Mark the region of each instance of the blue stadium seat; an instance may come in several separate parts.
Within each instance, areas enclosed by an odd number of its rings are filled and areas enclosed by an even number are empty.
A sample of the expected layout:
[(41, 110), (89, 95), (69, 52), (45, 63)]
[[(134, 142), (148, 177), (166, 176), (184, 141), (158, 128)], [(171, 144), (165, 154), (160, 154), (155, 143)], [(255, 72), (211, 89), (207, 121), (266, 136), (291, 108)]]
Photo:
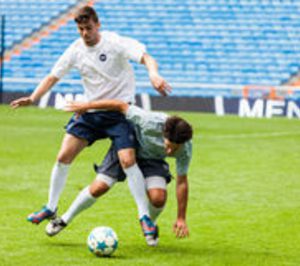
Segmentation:
[[(7, 49), (18, 43), (22, 41), (22, 39), (26, 37), (30, 34), (39, 29), (44, 25), (48, 23), (53, 19), (57, 17), (64, 12), (65, 12), (77, 2), (75, 0), (63, 1), (47, 1), (43, 0), (39, 1), (29, 0), (28, 1), (22, 0), (16, 0), (12, 1), (1, 1), (1, 14), (4, 14), (6, 18), (6, 27), (5, 31), (6, 37), (10, 40), (4, 43)], [(17, 32), (24, 33), (22, 34), (14, 34)]]
[[(95, 2), (95, 7), (100, 15), (103, 30), (112, 30), (124, 35), (134, 37), (147, 45), (148, 50), (159, 62), (161, 71), (171, 83), (214, 84), (236, 84), (279, 85), (287, 80), (300, 69), (300, 23), (298, 17), (299, 2), (295, 0), (211, 0), (204, 1), (194, 0), (168, 0), (164, 1), (150, 0), (141, 1), (137, 0), (119, 1), (102, 0)], [(14, 56), (11, 61), (5, 64), (5, 76), (19, 78), (24, 77), (40, 79), (50, 70), (55, 62), (68, 45), (74, 41), (78, 36), (75, 23), (71, 21), (55, 32), (18, 56)], [(77, 0), (67, 1), (42, 0), (38, 2), (31, 0), (20, 0), (5, 4), (5, 9), (9, 17), (6, 42), (8, 47), (21, 40), (71, 7), (76, 4)], [(148, 80), (147, 74), (142, 66), (135, 64), (134, 67), (137, 73), (137, 81), (144, 82)], [(200, 92), (192, 89), (174, 90), (175, 94), (195, 95)], [(57, 90), (71, 90), (73, 86), (62, 83), (57, 86)], [(72, 72), (64, 78), (78, 80), (81, 76), (76, 72)], [(80, 85), (76, 85), (76, 90), (80, 90)], [(199, 91), (204, 94), (209, 92)], [(26, 85), (25, 90), (30, 86)]]

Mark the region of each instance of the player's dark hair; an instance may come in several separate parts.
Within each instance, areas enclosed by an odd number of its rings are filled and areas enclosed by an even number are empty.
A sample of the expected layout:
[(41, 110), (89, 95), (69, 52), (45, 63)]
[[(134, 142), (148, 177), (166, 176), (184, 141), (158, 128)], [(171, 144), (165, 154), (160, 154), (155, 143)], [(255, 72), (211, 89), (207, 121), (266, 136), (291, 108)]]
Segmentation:
[(91, 7), (89, 6), (85, 6), (81, 8), (76, 12), (74, 19), (77, 24), (86, 23), (91, 20), (92, 20), (96, 23), (100, 22), (99, 21), (96, 11)]
[(177, 116), (171, 116), (166, 120), (163, 131), (163, 134), (165, 138), (174, 143), (181, 144), (191, 139), (193, 134), (192, 126), (186, 121), (183, 119)]

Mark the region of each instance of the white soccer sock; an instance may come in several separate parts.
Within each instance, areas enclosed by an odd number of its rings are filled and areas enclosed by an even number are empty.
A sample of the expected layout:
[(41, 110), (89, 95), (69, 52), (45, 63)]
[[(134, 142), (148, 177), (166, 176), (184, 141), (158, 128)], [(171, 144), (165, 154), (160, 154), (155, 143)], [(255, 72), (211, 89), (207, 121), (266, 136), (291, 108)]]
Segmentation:
[(144, 177), (142, 173), (137, 164), (135, 164), (129, 168), (123, 169), (126, 174), (128, 180), (128, 184), (130, 189), (130, 191), (134, 198), (137, 205), (139, 216), (139, 218), (141, 218), (145, 215), (149, 216), (148, 203), (148, 198), (146, 194)]
[(56, 162), (52, 170), (50, 184), (48, 199), (47, 207), (51, 210), (54, 211), (56, 210), (60, 195), (65, 185), (68, 173), (69, 167), (70, 169), (70, 164), (65, 164), (58, 162)]
[(64, 222), (68, 224), (69, 223), (73, 220), (74, 217), (84, 210), (88, 208), (93, 205), (96, 201), (97, 199), (91, 195), (90, 191), (89, 190), (89, 186), (85, 188), (78, 194), (78, 195), (69, 208), (61, 217)]
[(148, 208), (149, 206), (150, 217), (153, 222), (155, 222), (162, 211), (163, 211), (164, 207), (164, 206), (159, 208), (154, 206), (149, 202)]

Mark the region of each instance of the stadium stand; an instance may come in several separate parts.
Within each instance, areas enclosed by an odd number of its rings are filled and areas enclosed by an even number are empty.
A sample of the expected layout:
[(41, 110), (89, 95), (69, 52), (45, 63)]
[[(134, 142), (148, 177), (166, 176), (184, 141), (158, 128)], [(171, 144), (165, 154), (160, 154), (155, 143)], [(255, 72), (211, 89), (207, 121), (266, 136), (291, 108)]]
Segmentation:
[(70, 7), (76, 4), (76, 0), (66, 1), (42, 0), (36, 1), (30, 0), (26, 0), (8, 1), (1, 0), (1, 14), (6, 14), (6, 23), (5, 32), (6, 40), (5, 45), (6, 49), (10, 48), (21, 41), (25, 38), (30, 36), (33, 33), (49, 23), (49, 21), (58, 17), (63, 13), (68, 11)]
[[(168, 0), (164, 1), (152, 0), (139, 1), (135, 0), (122, 1), (118, 0), (101, 0), (94, 3), (102, 22), (102, 30), (112, 30), (124, 35), (134, 37), (147, 45), (149, 53), (158, 59), (162, 74), (172, 83), (182, 84), (174, 89), (174, 95), (193, 96), (207, 96), (215, 93), (211, 90), (199, 89), (195, 90), (192, 84), (222, 84), (224, 89), (217, 93), (226, 96), (233, 91), (226, 89), (226, 85), (244, 85), (249, 84), (278, 86), (285, 83), (295, 74), (299, 71), (300, 53), (299, 40), (300, 36), (299, 31), (300, 27), (299, 14), (300, 2), (295, 0), (209, 0), (205, 1), (195, 0)], [(3, 84), (6, 91), (20, 90), (29, 91), (34, 88), (34, 84), (46, 74), (60, 55), (70, 43), (78, 37), (75, 24), (71, 19), (67, 24), (62, 26), (28, 49), (24, 50), (18, 55), (12, 56), (9, 61), (5, 62), (4, 75), (7, 81)], [(31, 34), (62, 14), (67, 12), (79, 1), (51, 1), (47, 0), (39, 1), (19, 1), (2, 1), (5, 5), (3, 9), (8, 19), (6, 33), (7, 44), (8, 48)], [(56, 86), (57, 91), (81, 91), (78, 73), (72, 72), (61, 83)], [(146, 73), (143, 67), (135, 65), (139, 87), (145, 87), (142, 92), (155, 93), (150, 87)]]

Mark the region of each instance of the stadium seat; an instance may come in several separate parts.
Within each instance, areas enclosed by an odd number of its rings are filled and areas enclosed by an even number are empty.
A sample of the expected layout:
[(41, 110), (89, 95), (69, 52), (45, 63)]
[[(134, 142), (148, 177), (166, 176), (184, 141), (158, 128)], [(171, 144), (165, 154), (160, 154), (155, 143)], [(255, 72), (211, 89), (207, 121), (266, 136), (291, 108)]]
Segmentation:
[[(95, 2), (94, 6), (100, 15), (103, 30), (112, 30), (126, 36), (134, 37), (147, 45), (148, 51), (158, 60), (162, 73), (171, 83), (212, 84), (218, 84), (241, 85), (246, 84), (269, 85), (280, 85), (287, 81), (291, 75), (295, 74), (300, 69), (300, 48), (298, 44), (300, 39), (300, 25), (298, 17), (299, 2), (290, 0), (209, 0), (205, 1), (191, 0), (184, 1), (178, 0), (168, 0), (164, 1), (150, 0), (140, 1), (136, 0), (124, 1), (115, 1), (103, 0)], [(5, 63), (5, 77), (41, 79), (51, 68), (61, 54), (78, 36), (75, 23), (70, 21), (65, 25), (61, 27), (39, 43), (24, 51), (19, 55), (13, 56), (10, 62)], [(8, 26), (6, 30), (6, 46), (9, 48), (72, 7), (76, 4), (77, 0), (67, 1), (32, 1), (19, 0), (13, 2), (4, 0), (4, 9), (8, 19)], [(197, 95), (207, 95), (214, 92), (207, 92), (188, 86), (192, 89), (174, 90), (174, 94)], [(135, 64), (138, 84), (148, 80), (147, 74), (143, 67)], [(80, 80), (78, 72), (72, 72), (64, 78), (68, 80)], [(59, 91), (64, 89), (63, 83), (55, 88)], [(76, 89), (80, 91), (80, 85), (76, 85)], [(28, 84), (23, 88), (28, 89)]]

